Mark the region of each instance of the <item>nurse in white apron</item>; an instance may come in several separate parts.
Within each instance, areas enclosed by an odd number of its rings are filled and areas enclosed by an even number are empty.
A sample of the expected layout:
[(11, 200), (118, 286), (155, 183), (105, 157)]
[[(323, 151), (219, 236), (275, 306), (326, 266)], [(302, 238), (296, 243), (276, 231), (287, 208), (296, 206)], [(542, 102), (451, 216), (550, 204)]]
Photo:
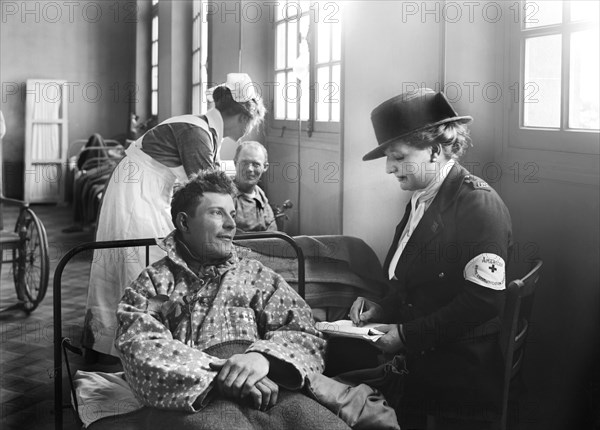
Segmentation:
[[(96, 241), (161, 237), (165, 236), (174, 229), (170, 213), (170, 203), (173, 187), (177, 183), (185, 183), (190, 176), (203, 169), (220, 167), (219, 151), (223, 137), (228, 137), (236, 141), (261, 123), (264, 117), (265, 109), (248, 74), (233, 73), (227, 75), (227, 82), (209, 90), (215, 105), (203, 116), (183, 115), (168, 119), (149, 131), (129, 146), (123, 159), (114, 170), (105, 191), (97, 225)], [(117, 326), (115, 312), (123, 291), (140, 273), (145, 267), (145, 248), (95, 250), (91, 268), (82, 344), (88, 351), (88, 358), (93, 357), (89, 350), (117, 356), (113, 343)], [(149, 262), (155, 262), (166, 254), (157, 247), (151, 247)]]

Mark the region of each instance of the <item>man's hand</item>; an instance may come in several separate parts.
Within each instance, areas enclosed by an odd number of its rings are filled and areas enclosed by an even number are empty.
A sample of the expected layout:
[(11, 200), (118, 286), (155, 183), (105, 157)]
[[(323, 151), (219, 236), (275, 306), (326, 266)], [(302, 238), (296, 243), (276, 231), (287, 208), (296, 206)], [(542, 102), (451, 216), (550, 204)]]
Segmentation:
[(375, 328), (385, 334), (375, 342), (375, 346), (381, 350), (387, 353), (395, 353), (401, 350), (404, 345), (400, 337), (398, 330), (398, 326), (395, 324), (388, 325), (382, 325)]
[(210, 365), (213, 370), (220, 370), (216, 379), (217, 387), (225, 396), (240, 399), (248, 395), (257, 382), (266, 377), (269, 371), (269, 361), (261, 353), (252, 352), (250, 353), (233, 355), (223, 363), (211, 363)]
[(383, 318), (383, 308), (378, 304), (359, 296), (354, 302), (350, 310), (349, 316), (353, 323), (358, 326), (361, 326), (365, 323), (371, 321), (381, 321)]
[(278, 385), (267, 377), (265, 377), (257, 382), (253, 388), (250, 391), (249, 395), (252, 400), (254, 407), (262, 411), (265, 411), (275, 405), (277, 401), (279, 389)]

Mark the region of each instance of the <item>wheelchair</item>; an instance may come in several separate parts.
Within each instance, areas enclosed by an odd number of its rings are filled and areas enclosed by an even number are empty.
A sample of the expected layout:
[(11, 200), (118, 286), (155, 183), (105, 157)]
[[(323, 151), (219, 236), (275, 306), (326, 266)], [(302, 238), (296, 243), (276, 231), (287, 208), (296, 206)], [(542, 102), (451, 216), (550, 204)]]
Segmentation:
[[(0, 273), (4, 263), (12, 264), (12, 275), (19, 303), (9, 308), (20, 308), (29, 313), (36, 309), (43, 299), (46, 293), (49, 280), (49, 273), (50, 267), (47, 235), (43, 224), (26, 202), (5, 197), (0, 193)], [(12, 231), (4, 229), (3, 208), (4, 204), (19, 206), (19, 212), (15, 226)]]

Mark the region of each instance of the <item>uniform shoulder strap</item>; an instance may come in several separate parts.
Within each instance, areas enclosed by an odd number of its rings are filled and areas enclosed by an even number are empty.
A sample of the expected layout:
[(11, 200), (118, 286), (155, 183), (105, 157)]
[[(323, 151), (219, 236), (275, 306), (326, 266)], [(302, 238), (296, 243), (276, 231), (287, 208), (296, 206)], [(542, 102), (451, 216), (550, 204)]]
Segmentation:
[(491, 188), (487, 182), (480, 178), (474, 175), (470, 174), (466, 175), (464, 179), (464, 183), (468, 184), (473, 188), (471, 189), (477, 190), (479, 189), (484, 190), (491, 191)]

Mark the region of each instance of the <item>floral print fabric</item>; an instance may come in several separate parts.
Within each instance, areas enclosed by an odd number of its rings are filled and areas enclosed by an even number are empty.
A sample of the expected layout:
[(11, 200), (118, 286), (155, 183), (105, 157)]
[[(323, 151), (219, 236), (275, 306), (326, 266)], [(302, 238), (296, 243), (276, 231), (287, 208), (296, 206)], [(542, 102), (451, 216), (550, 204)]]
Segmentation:
[(119, 326), (115, 345), (120, 354), (127, 380), (136, 396), (143, 404), (164, 409), (195, 411), (205, 405), (216, 374), (208, 365), (217, 359), (204, 351), (208, 348), (227, 343), (240, 343), (248, 345), (246, 352), (260, 352), (272, 362), (282, 361), (290, 371), (276, 382), (285, 388), (296, 389), (302, 388), (309, 374), (323, 371), (325, 342), (321, 334), (314, 326), (311, 310), (301, 297), (277, 274), (257, 261), (240, 257), (236, 251), (227, 260), (213, 266), (202, 266), (195, 274), (178, 252), (176, 235), (174, 231), (159, 244), (167, 252), (167, 256), (145, 269), (125, 291), (117, 310)]

